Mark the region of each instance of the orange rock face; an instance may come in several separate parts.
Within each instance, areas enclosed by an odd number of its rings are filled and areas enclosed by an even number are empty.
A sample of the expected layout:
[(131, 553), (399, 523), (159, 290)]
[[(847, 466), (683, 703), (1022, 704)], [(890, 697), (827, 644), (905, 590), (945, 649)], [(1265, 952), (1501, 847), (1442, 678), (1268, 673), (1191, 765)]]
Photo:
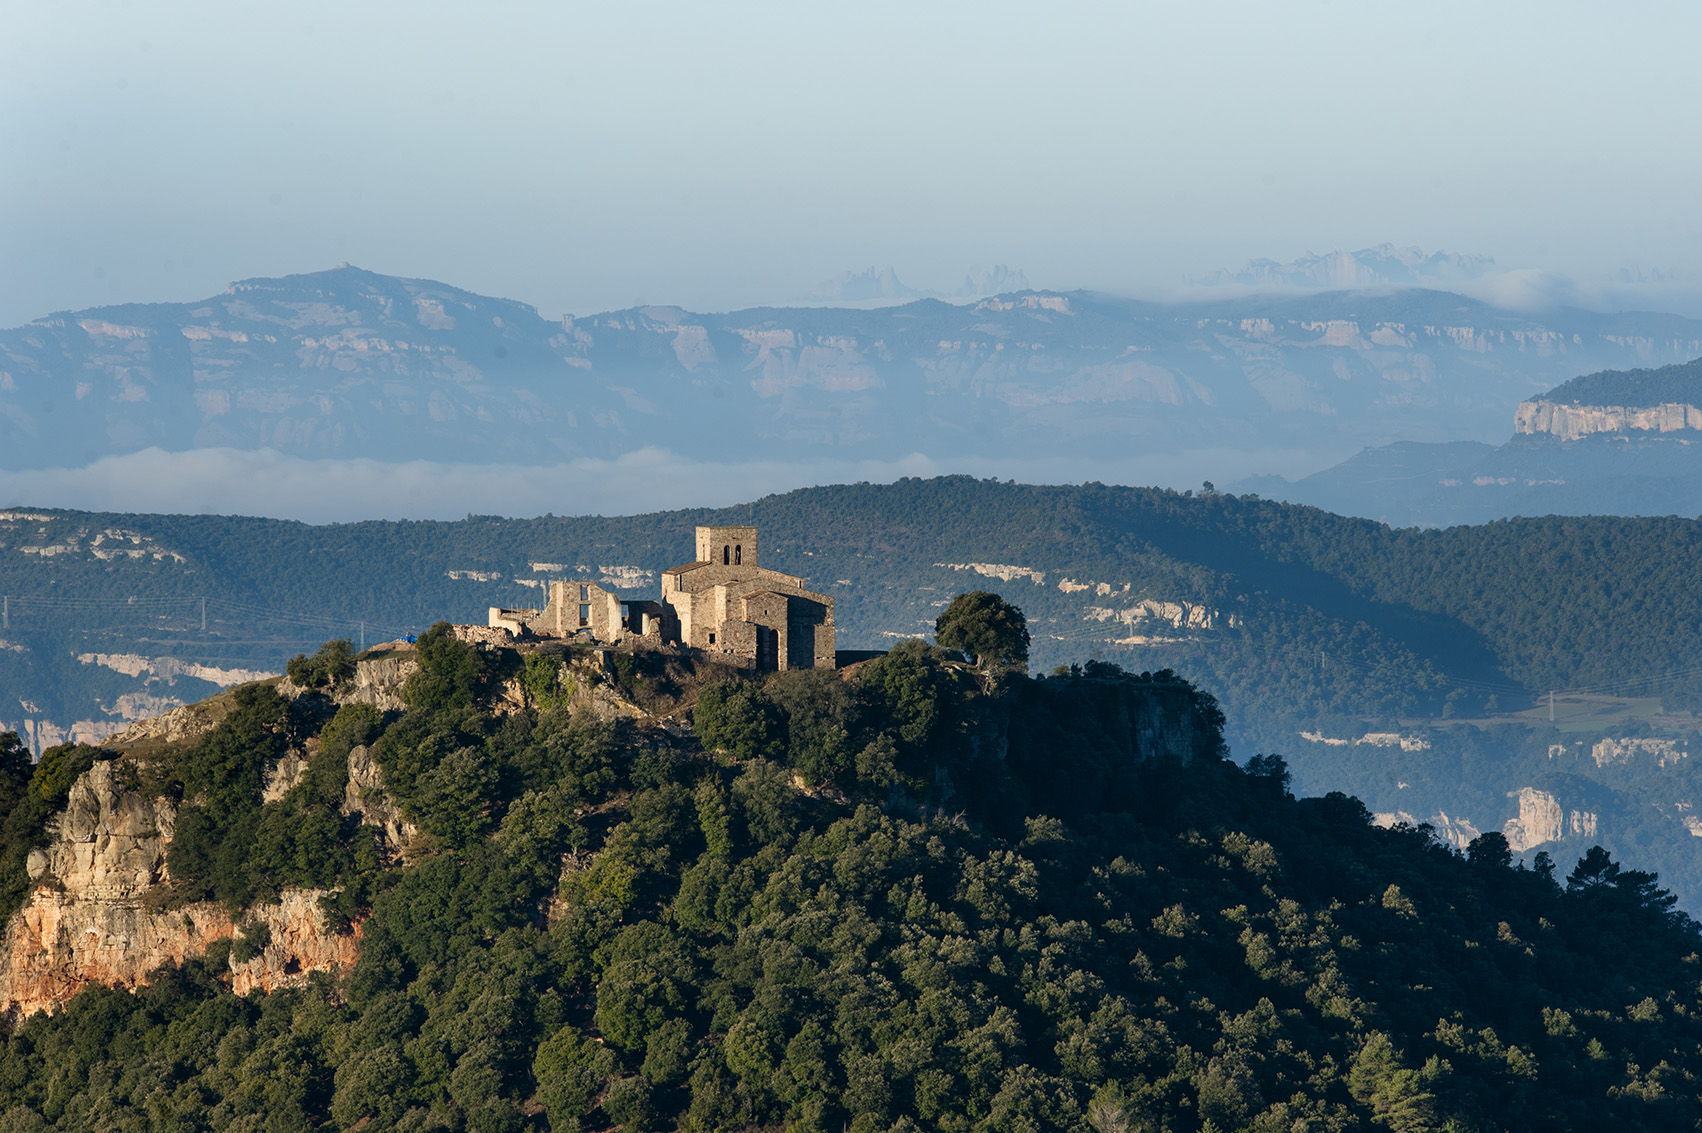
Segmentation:
[(162, 964), (200, 954), (210, 942), (232, 936), (232, 920), (220, 905), (203, 903), (164, 913), (146, 911), (134, 900), (103, 898), (73, 898), (43, 885), (7, 924), (0, 970), (0, 1010), (15, 1018), (57, 1009), (90, 983), (131, 989), (146, 983), (148, 973)]
[[(15, 1018), (57, 1009), (90, 983), (129, 989), (144, 985), (155, 968), (201, 954), (211, 942), (232, 937), (236, 927), (224, 906), (206, 901), (165, 911), (149, 908), (144, 896), (166, 878), (165, 854), (176, 822), (171, 800), (146, 798), (121, 786), (122, 760), (98, 763), (74, 783), (65, 811), (56, 817), (52, 844), (30, 855), (29, 870), (38, 887), (8, 922), (0, 942), (0, 1016)], [(245, 923), (266, 925), (271, 938), (258, 957), (230, 967), (232, 987), (238, 994), (304, 985), (314, 971), (342, 972), (355, 963), (359, 932), (336, 933), (318, 905), (321, 891), (285, 890), (278, 904), (255, 906), (242, 917)]]
[(245, 923), (262, 923), (270, 930), (270, 940), (260, 955), (244, 964), (232, 963), (232, 988), (239, 996), (255, 989), (268, 992), (282, 988), (305, 986), (313, 972), (341, 973), (352, 967), (358, 957), (359, 928), (344, 934), (333, 932), (319, 906), (322, 890), (285, 889), (277, 905), (257, 905), (246, 912)]

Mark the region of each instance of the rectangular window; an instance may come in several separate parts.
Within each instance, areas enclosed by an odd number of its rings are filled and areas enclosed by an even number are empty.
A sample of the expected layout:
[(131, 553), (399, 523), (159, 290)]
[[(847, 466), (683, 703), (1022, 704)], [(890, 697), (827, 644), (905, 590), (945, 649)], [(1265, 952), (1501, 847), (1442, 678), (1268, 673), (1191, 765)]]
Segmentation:
[(585, 626), (589, 624), (590, 605), (581, 605), (579, 609), (579, 622), (581, 626)]
[(588, 586), (582, 584), (579, 588), (579, 598), (582, 603), (588, 600)]
[(716, 642), (716, 634), (711, 632), (708, 636), (708, 640), (709, 644), (714, 645)]

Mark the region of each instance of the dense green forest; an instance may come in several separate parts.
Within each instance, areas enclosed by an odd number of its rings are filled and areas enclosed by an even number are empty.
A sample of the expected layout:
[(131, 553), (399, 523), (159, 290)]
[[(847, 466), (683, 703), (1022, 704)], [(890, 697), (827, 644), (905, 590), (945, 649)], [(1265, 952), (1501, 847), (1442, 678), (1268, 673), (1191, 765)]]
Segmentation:
[[(1558, 868), (1544, 855), (1520, 868), (1494, 833), (1456, 854), (1421, 828), (1376, 829), (1352, 797), (1293, 798), (1282, 759), (1225, 760), (1216, 703), (1177, 676), (1091, 662), (1044, 677), (970, 668), (940, 648), (913, 642), (851, 675), (806, 672), (703, 688), (690, 732), (598, 721), (557, 709), (490, 712), (495, 682), (538, 667), (471, 650), (438, 631), (426, 636), (404, 714), (331, 703), (322, 692), (287, 701), (263, 684), (239, 690), (226, 721), (199, 740), (140, 757), (135, 781), (185, 800), (171, 856), (175, 900), (211, 895), (241, 907), (289, 884), (338, 885), (334, 906), (361, 927), (360, 961), (346, 978), (270, 995), (232, 996), (222, 950), (162, 971), (138, 994), (86, 989), (63, 1012), (16, 1025), (0, 1050), (0, 1123), (7, 1129), (921, 1130), (1674, 1129), (1702, 1120), (1697, 929), (1656, 881), (1597, 850)], [(335, 806), (355, 743), (369, 744), (426, 842), (405, 860), (386, 860), (375, 831), (337, 819)], [(10, 797), (48, 798), (67, 770), (115, 753), (63, 748), (40, 763), (0, 759)], [(261, 768), (270, 755), (315, 733), (321, 741), (306, 777), (283, 800), (261, 803)], [(40, 812), (14, 808), (7, 840), (28, 842)], [(631, 665), (613, 675), (636, 691), (657, 677)]]
[[(1546, 753), (1580, 738), (1538, 719), (1509, 720), (1551, 690), (1639, 695), (1644, 719), (1598, 723), (1594, 735), (1658, 734), (1701, 756), (1695, 711), (1702, 703), (1702, 592), (1691, 580), (1702, 546), (1702, 522), (1680, 518), (1546, 517), (1440, 530), (1401, 529), (1245, 496), (1094, 485), (1047, 487), (948, 477), (806, 489), (735, 508), (621, 517), (555, 517), (312, 526), (264, 519), (39, 512), (45, 518), (0, 520), (0, 591), (14, 595), (0, 659), (0, 724), (35, 714), (52, 720), (98, 719), (125, 694), (196, 700), (215, 688), (190, 676), (133, 678), (78, 658), (120, 653), (279, 671), (289, 656), (330, 636), (381, 638), (420, 630), (440, 618), (483, 623), (489, 605), (537, 605), (549, 577), (618, 576), (629, 595), (654, 598), (656, 573), (688, 557), (695, 523), (755, 523), (762, 531), (762, 561), (834, 596), (839, 646), (875, 649), (929, 631), (945, 600), (970, 585), (999, 592), (1027, 612), (1035, 672), (1090, 656), (1136, 671), (1174, 670), (1220, 698), (1235, 753), (1282, 752), (1302, 791), (1350, 791), (1378, 812), (1460, 816), (1497, 830), (1517, 811), (1511, 794), (1535, 786), (1599, 817), (1602, 843), (1655, 864), (1694, 909), (1702, 909), (1702, 846), (1682, 822), (1702, 797), (1689, 762), (1598, 767), (1586, 747), (1563, 767)], [(1327, 747), (1301, 739), (1302, 732), (1349, 740), (1374, 732), (1413, 736), (1419, 750)], [(1179, 627), (1140, 608), (1141, 602), (1202, 615)]]
[[(8, 640), (48, 639), (110, 627), (113, 644), (281, 667), (283, 658), (326, 636), (319, 622), (376, 633), (423, 627), (440, 618), (482, 622), (486, 606), (537, 604), (542, 591), (520, 584), (555, 566), (570, 575), (620, 565), (653, 574), (684, 559), (695, 523), (751, 522), (762, 527), (764, 564), (803, 575), (836, 598), (842, 646), (861, 649), (919, 632), (966, 575), (946, 564), (1010, 564), (1041, 574), (1005, 579), (998, 587), (1030, 613), (1037, 664), (1052, 665), (1091, 651), (1191, 658), (1190, 672), (1235, 701), (1239, 712), (1443, 713), (1449, 703), (1476, 710), (1493, 691), (1512, 696), (1585, 686), (1652, 686), (1691, 706), (1702, 685), (1689, 671), (1702, 667), (1702, 594), (1686, 583), (1702, 544), (1702, 523), (1687, 518), (1545, 517), (1442, 530), (1400, 530), (1303, 507), (1227, 495), (1097, 485), (1040, 487), (948, 477), (800, 490), (732, 509), (686, 511), (625, 518), (586, 517), (308, 525), (265, 519), (40, 512), (41, 519), (0, 521), (0, 591), (13, 596)], [(1222, 613), (1211, 630), (1135, 646), (1117, 644), (1124, 626), (1091, 613), (1143, 598), (1203, 604)], [(124, 531), (162, 555), (98, 554), (93, 539), (104, 530)], [(1065, 581), (1107, 584), (1106, 594), (1062, 590)], [(0, 651), (6, 666), (38, 663), (16, 652)], [(208, 598), (212, 629), (199, 630), (202, 597)]]
[(1573, 378), (1542, 395), (1544, 400), (1582, 405), (1649, 407), (1664, 404), (1702, 404), (1702, 358), (1688, 362), (1651, 369), (1623, 371), (1604, 371)]

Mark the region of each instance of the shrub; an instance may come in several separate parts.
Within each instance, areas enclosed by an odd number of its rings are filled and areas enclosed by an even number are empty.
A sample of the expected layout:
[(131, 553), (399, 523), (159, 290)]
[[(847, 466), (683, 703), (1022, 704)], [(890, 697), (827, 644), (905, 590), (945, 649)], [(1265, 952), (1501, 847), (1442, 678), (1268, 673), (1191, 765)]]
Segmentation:
[(355, 651), (351, 642), (345, 638), (325, 642), (311, 658), (300, 653), (286, 664), (286, 674), (293, 683), (302, 688), (315, 689), (325, 687), (352, 678), (356, 672)]
[(404, 688), (403, 699), (410, 707), (434, 710), (473, 708), (483, 690), (486, 675), (484, 661), (478, 649), (457, 639), (449, 622), (438, 622), (418, 639), (416, 657), (419, 667), (409, 678)]

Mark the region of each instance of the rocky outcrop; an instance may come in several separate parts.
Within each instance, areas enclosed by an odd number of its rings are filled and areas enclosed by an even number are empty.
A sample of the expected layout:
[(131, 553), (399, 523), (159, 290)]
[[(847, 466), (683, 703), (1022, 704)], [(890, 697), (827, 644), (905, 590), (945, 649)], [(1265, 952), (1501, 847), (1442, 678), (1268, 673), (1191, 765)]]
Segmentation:
[(78, 899), (48, 887), (38, 888), (7, 925), (0, 960), (0, 1013), (15, 1018), (56, 1010), (89, 984), (131, 989), (146, 983), (149, 972), (167, 962), (179, 962), (203, 952), (208, 944), (232, 935), (230, 914), (214, 903), (200, 903), (168, 913), (146, 910), (137, 899)]
[(211, 700), (173, 708), (161, 715), (137, 721), (111, 738), (111, 743), (121, 746), (152, 741), (174, 742), (194, 738), (211, 730), (222, 720), (229, 707), (219, 697)]
[(120, 778), (130, 766), (119, 759), (96, 763), (72, 785), (65, 808), (51, 828), (56, 835), (46, 849), (31, 852), (27, 863), (32, 881), (50, 880), (72, 901), (134, 898), (165, 877), (165, 848), (175, 827), (176, 809), (169, 799), (146, 799), (137, 791), (123, 789)]
[(402, 711), (406, 707), (401, 694), (408, 677), (419, 667), (409, 646), (406, 651), (399, 650), (358, 662), (353, 680), (341, 683), (334, 689), (333, 696), (338, 703), (367, 703), (383, 711)]
[(1430, 825), (1437, 840), (1456, 849), (1464, 849), (1481, 834), (1478, 828), (1468, 819), (1448, 816), (1445, 812), (1439, 811), (1428, 819), (1420, 820), (1407, 811), (1377, 812), (1372, 817), (1373, 825), (1386, 829), (1401, 826), (1417, 827), (1423, 823)]
[[(262, 795), (263, 804), (282, 800), (305, 776), (311, 759), (311, 753), (292, 750), (284, 754), (277, 763), (268, 768)], [(317, 747), (317, 739), (309, 741), (310, 747)]]
[[(134, 767), (123, 759), (97, 763), (73, 784), (65, 810), (53, 821), (49, 845), (30, 854), (27, 867), (37, 887), (6, 925), (0, 944), (0, 1016), (15, 1018), (58, 1008), (90, 983), (129, 989), (145, 984), (154, 968), (201, 954), (210, 943), (233, 936), (233, 917), (222, 905), (202, 901), (171, 909), (160, 909), (158, 886), (169, 880), (165, 856), (175, 827), (176, 810), (170, 800), (148, 798), (126, 781)], [(250, 909), (245, 920), (268, 927), (271, 939), (260, 955), (243, 964), (231, 964), (232, 986), (240, 993), (301, 985), (314, 971), (341, 971), (355, 961), (359, 933), (338, 933), (318, 905), (321, 891), (285, 890), (279, 903)]]
[(348, 757), (349, 776), (341, 811), (345, 816), (360, 815), (364, 823), (382, 829), (388, 844), (395, 851), (404, 851), (418, 834), (417, 826), (405, 819), (397, 804), (385, 787), (380, 766), (367, 746), (359, 745), (351, 750)]
[(1592, 745), (1591, 754), (1597, 767), (1605, 767), (1616, 764), (1629, 764), (1642, 758), (1653, 761), (1663, 768), (1687, 758), (1688, 750), (1673, 739), (1642, 737), (1638, 738), (1605, 738)]
[(241, 920), (245, 929), (252, 931), (255, 926), (265, 926), (269, 939), (259, 955), (244, 963), (231, 962), (232, 988), (236, 994), (305, 986), (314, 972), (344, 972), (358, 960), (359, 926), (346, 933), (336, 932), (319, 903), (324, 891), (291, 889), (283, 891), (277, 903), (252, 906)]
[(1667, 433), (1702, 430), (1702, 409), (1695, 405), (1672, 403), (1653, 406), (1600, 406), (1563, 404), (1539, 399), (1520, 403), (1515, 415), (1515, 433), (1519, 435), (1547, 434), (1562, 440), (1574, 440), (1593, 434)]
[(1515, 852), (1521, 852), (1569, 837), (1592, 838), (1597, 837), (1598, 817), (1595, 812), (1565, 808), (1552, 793), (1527, 787), (1508, 794), (1508, 798), (1517, 799), (1519, 814), (1505, 823), (1502, 832)]

